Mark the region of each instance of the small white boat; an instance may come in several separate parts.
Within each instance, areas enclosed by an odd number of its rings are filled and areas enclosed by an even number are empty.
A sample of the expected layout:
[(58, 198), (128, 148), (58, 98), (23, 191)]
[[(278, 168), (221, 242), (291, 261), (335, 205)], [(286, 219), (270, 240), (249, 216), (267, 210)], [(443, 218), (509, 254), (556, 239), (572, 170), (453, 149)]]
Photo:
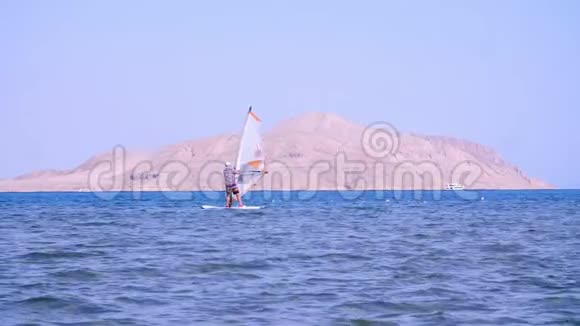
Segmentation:
[(464, 186), (462, 184), (454, 183), (450, 183), (452, 184), (448, 184), (446, 189), (449, 190), (464, 190)]

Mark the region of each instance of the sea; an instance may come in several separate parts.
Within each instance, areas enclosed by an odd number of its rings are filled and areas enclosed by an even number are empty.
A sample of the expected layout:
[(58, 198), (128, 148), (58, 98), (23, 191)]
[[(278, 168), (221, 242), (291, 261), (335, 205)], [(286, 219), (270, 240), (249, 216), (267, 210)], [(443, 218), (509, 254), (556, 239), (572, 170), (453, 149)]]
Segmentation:
[(210, 192), (94, 193), (0, 193), (0, 326), (11, 325), (580, 325), (580, 190), (531, 191), (466, 191), (256, 192), (244, 197), (247, 205), (264, 206), (259, 210), (201, 210), (200, 204), (223, 205), (223, 194)]

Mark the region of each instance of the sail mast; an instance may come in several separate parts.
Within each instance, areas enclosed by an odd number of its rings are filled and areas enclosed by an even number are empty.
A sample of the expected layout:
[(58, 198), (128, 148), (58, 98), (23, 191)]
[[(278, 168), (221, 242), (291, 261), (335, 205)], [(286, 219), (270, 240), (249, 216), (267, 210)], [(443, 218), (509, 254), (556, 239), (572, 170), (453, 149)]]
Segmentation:
[(244, 134), (246, 133), (248, 122), (249, 116), (250, 118), (250, 113), (252, 110), (252, 106), (249, 106), (248, 113), (247, 113), (243, 128), (238, 151), (235, 168), (236, 170), (240, 170), (241, 168), (241, 159), (244, 142)]

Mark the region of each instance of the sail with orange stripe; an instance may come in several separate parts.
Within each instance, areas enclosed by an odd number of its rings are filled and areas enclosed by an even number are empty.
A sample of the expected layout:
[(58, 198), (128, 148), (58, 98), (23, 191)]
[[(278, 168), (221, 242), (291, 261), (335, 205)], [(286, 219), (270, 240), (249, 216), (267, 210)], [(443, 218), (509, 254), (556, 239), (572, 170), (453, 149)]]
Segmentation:
[(242, 134), (236, 165), (236, 169), (240, 171), (238, 178), (238, 188), (242, 196), (258, 183), (263, 176), (265, 169), (265, 158), (260, 130), (261, 119), (252, 111), (252, 106), (248, 111)]

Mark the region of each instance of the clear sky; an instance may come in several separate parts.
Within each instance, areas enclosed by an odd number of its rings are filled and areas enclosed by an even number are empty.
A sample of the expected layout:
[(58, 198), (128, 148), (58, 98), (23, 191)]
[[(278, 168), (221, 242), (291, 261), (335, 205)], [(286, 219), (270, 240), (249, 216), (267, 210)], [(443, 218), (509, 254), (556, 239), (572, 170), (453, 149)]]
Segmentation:
[(252, 104), (269, 125), (304, 111), (331, 111), (359, 123), (387, 120), (403, 131), (456, 136), (489, 145), (528, 174), (562, 186), (580, 188), (580, 137), (577, 133), (580, 117), (580, 1), (573, 0), (365, 1), (127, 1), (108, 0), (60, 1), (2, 0), (0, 6), (0, 177), (9, 177), (40, 168), (72, 168), (94, 154), (111, 149), (117, 143), (133, 148), (150, 149), (197, 137), (239, 130), (247, 104)]

